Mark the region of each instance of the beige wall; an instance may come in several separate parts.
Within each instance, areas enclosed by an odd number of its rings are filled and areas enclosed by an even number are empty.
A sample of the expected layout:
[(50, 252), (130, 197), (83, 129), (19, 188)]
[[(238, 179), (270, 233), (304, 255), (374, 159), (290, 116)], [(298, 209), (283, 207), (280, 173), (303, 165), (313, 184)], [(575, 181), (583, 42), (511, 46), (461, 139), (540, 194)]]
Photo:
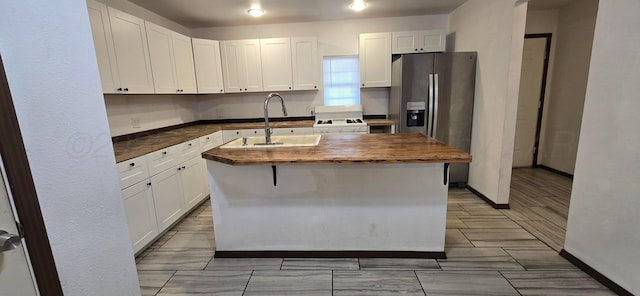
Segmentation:
[(175, 22), (159, 15), (155, 13), (133, 3), (127, 0), (96, 0), (106, 5), (117, 9), (135, 16), (180, 33), (186, 35), (190, 36), (191, 34), (190, 29)]
[(640, 27), (640, 0), (600, 0), (590, 65), (571, 200), (564, 249), (624, 288), (634, 295), (640, 295), (640, 257), (638, 253), (640, 246), (638, 227), (640, 223), (640, 202), (637, 185), (640, 174), (640, 117), (638, 112), (640, 108), (638, 75), (640, 71), (640, 39), (629, 30)]
[(454, 51), (478, 51), (478, 56), (471, 152), (473, 159), (470, 168), (469, 185), (482, 193), (494, 202), (500, 204), (508, 203), (509, 188), (517, 107), (517, 96), (519, 84), (526, 17), (526, 3), (515, 7), (513, 0), (490, 1), (470, 0), (450, 14), (450, 49)]
[[(199, 96), (193, 95), (105, 95), (105, 101), (111, 134), (112, 137), (122, 135), (186, 123), (198, 120), (197, 104)], [(139, 122), (139, 127), (134, 127), (133, 121)]]
[[(319, 64), (318, 75), (322, 84), (322, 57), (337, 55), (358, 55), (359, 39), (359, 33), (403, 31), (429, 29), (447, 29), (448, 24), (447, 15), (425, 15), (421, 16), (400, 17), (338, 21), (313, 22), (251, 26), (242, 26), (192, 29), (193, 37), (223, 40), (282, 37), (309, 36), (316, 36), (318, 40), (318, 60)], [(268, 93), (259, 93), (208, 95), (199, 100), (200, 119), (250, 118), (263, 117), (262, 101)], [(290, 116), (309, 116), (312, 109), (318, 105), (323, 105), (323, 88), (317, 91), (284, 92), (280, 93), (285, 98)], [(379, 88), (375, 89), (362, 89), (361, 94), (361, 101), (365, 114), (387, 114), (389, 93), (388, 88)], [(281, 111), (275, 109), (269, 113), (279, 117)]]
[(548, 100), (545, 101), (544, 134), (539, 163), (552, 168), (568, 173), (573, 174), (574, 170), (587, 80), (593, 39), (593, 35), (598, 7), (598, 0), (583, 0), (558, 10), (558, 22), (555, 47), (554, 61), (550, 83)]

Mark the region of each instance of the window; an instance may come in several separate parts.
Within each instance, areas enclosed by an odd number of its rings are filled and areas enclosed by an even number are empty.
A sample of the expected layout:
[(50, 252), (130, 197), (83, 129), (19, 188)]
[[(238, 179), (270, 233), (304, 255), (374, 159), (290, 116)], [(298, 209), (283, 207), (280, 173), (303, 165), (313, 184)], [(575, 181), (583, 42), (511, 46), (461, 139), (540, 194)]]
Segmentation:
[(359, 69), (359, 61), (357, 56), (333, 56), (329, 57), (324, 57), (323, 61), (324, 97), (324, 105), (328, 106), (343, 105), (356, 105), (360, 104)]

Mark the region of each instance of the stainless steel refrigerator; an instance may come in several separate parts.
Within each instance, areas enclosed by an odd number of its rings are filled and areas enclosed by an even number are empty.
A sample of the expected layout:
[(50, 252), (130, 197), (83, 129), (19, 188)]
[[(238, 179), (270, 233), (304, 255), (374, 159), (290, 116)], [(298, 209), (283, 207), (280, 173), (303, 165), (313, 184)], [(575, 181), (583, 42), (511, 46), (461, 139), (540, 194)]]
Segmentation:
[[(397, 133), (422, 133), (463, 151), (470, 152), (472, 118), (474, 99), (476, 60), (477, 54), (473, 52), (457, 52), (451, 53), (408, 54), (397, 57), (392, 64), (392, 74), (389, 110), (389, 119), (396, 121)], [(468, 164), (450, 164), (450, 185), (465, 186), (468, 179)]]

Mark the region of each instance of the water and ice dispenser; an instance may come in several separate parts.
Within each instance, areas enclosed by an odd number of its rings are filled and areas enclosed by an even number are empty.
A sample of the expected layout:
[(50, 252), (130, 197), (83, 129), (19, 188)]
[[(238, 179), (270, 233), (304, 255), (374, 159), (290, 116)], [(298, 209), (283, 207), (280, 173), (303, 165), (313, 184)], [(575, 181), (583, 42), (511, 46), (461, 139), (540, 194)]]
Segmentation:
[(425, 112), (426, 106), (425, 102), (407, 102), (407, 106), (406, 123), (407, 127), (421, 127), (425, 125)]

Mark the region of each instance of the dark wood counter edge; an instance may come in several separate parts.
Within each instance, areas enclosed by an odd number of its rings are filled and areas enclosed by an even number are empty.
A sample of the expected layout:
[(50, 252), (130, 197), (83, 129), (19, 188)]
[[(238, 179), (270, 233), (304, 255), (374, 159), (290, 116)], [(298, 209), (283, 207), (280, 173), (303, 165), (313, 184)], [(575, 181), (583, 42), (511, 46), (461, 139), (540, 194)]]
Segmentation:
[(510, 209), (510, 208), (509, 204), (498, 204), (494, 202), (486, 196), (474, 188), (468, 185), (467, 186), (466, 188), (477, 196), (495, 209)]
[(404, 258), (427, 259), (446, 259), (446, 252), (428, 251), (216, 251), (214, 255), (215, 258)]
[[(212, 120), (201, 120), (156, 129), (112, 137), (112, 142), (114, 143), (121, 142), (155, 134), (191, 126), (203, 124), (230, 124), (253, 123), (265, 122), (263, 118), (251, 118), (247, 119), (234, 119)], [(314, 121), (314, 116), (304, 116), (302, 117), (294, 117), (270, 118), (270, 122), (279, 122), (302, 121)], [(367, 119), (374, 120), (386, 120), (386, 115), (364, 115), (365, 122)], [(394, 125), (390, 120), (387, 125)]]
[(564, 249), (559, 252), (559, 255), (599, 282), (606, 287), (618, 295), (625, 296), (633, 296), (633, 294), (610, 279), (587, 264)]
[(210, 155), (206, 153), (202, 153), (202, 157), (208, 160), (214, 161), (233, 166), (272, 166), (295, 165), (319, 165), (342, 164), (340, 165), (349, 164), (388, 164), (411, 163), (469, 163), (472, 158), (435, 158), (423, 159), (419, 158), (393, 159), (352, 159), (354, 160), (347, 159), (303, 160), (281, 161), (235, 161)]

